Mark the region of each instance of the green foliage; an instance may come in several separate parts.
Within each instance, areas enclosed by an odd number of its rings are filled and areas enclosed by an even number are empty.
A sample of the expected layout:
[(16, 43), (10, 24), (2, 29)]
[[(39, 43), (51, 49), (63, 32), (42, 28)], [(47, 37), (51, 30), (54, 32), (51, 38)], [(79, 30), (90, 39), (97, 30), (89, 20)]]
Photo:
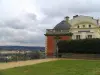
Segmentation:
[(9, 56), (12, 57), (8, 59), (3, 57), (2, 58), (1, 60), (0, 58), (0, 62), (5, 62), (18, 61), (30, 60), (35, 59), (45, 58), (45, 54), (41, 51), (37, 50), (38, 51), (32, 51), (28, 53), (29, 52), (24, 51), (23, 53), (19, 51), (19, 53), (13, 54), (2, 54), (0, 57), (3, 56), (7, 57)]
[(65, 41), (61, 41), (58, 43), (59, 53), (81, 53), (85, 54), (83, 53), (92, 54), (100, 54), (100, 39), (86, 39), (82, 40), (75, 40)]
[(74, 34), (72, 33), (68, 33), (67, 36), (72, 36)]
[(58, 40), (62, 38), (60, 36), (56, 36), (55, 35), (54, 39)]
[(93, 61), (95, 60), (91, 61), (93, 60), (88, 61), (90, 60), (57, 60), (59, 61), (55, 61), (43, 63), (35, 65), (28, 66), (22, 67), (18, 67), (10, 69), (0, 71), (0, 75), (100, 75), (100, 61), (98, 60)]

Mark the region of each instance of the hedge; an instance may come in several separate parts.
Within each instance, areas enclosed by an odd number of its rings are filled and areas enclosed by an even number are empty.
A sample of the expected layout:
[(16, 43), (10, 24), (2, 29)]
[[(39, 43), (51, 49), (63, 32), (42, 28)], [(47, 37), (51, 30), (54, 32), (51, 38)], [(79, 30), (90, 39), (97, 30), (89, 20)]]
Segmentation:
[(59, 41), (57, 45), (58, 45), (58, 52), (61, 53), (76, 53), (89, 54), (100, 54), (100, 39), (86, 39), (82, 40), (75, 40), (63, 41)]

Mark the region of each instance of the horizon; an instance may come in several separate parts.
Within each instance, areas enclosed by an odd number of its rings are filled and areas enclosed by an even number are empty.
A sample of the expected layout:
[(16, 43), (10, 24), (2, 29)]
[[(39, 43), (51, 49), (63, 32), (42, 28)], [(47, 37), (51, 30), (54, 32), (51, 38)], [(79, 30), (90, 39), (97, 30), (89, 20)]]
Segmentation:
[(24, 46), (16, 45), (3, 45), (1, 46), (0, 44), (0, 47), (4, 46), (8, 47), (6, 46), (10, 47), (8, 46), (16, 47), (14, 46), (19, 47), (46, 47), (44, 46), (26, 46), (22, 45)]

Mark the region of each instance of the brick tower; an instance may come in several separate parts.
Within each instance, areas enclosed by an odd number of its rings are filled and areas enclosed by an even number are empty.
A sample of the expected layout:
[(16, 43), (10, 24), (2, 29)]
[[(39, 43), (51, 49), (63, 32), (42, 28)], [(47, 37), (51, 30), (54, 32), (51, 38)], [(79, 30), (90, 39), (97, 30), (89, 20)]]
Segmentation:
[(57, 44), (56, 46), (57, 42), (57, 41), (62, 40), (67, 40), (71, 39), (71, 32), (70, 34), (69, 30), (71, 26), (68, 22), (69, 18), (70, 17), (66, 17), (65, 20), (62, 21), (58, 24), (52, 29), (47, 29), (46, 32), (45, 37), (46, 35), (46, 46), (45, 49), (47, 58), (48, 57), (52, 57), (57, 55)]

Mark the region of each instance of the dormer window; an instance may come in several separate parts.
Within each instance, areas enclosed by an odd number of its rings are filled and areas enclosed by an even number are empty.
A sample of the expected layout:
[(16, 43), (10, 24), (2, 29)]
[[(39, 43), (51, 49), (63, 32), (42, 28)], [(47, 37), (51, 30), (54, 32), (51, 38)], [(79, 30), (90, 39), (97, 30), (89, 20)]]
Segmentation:
[(89, 25), (89, 28), (91, 28), (91, 25)]
[(77, 27), (78, 28), (80, 28), (79, 24)]

